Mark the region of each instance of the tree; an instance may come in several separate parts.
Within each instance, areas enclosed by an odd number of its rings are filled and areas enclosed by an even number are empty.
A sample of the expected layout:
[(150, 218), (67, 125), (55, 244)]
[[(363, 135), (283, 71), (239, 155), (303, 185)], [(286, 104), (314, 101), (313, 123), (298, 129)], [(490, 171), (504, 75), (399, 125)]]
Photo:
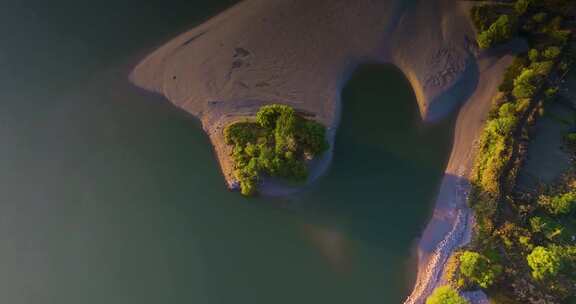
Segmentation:
[(511, 39), (513, 35), (516, 24), (515, 19), (507, 15), (501, 15), (488, 29), (480, 33), (477, 38), (478, 45), (483, 49), (485, 49), (497, 44), (505, 42)]
[(551, 250), (545, 247), (537, 246), (533, 250), (527, 257), (527, 262), (532, 270), (532, 275), (535, 279), (540, 280), (549, 277), (555, 276), (559, 271), (561, 267), (561, 258), (556, 250)]
[(532, 5), (535, 3), (535, 0), (517, 0), (514, 6), (516, 13), (520, 16), (524, 14), (530, 7)]
[(460, 258), (460, 270), (462, 274), (473, 282), (477, 284), (483, 288), (487, 288), (494, 283), (496, 277), (500, 274), (501, 270), (501, 266), (497, 265), (493, 265), (490, 260), (486, 257), (476, 252), (470, 251), (465, 251)]
[(569, 192), (555, 196), (550, 197), (544, 195), (540, 196), (538, 200), (538, 204), (544, 207), (549, 214), (555, 215), (566, 214), (570, 213), (574, 205), (576, 205), (576, 191), (572, 191), (574, 192)]
[(560, 54), (561, 53), (561, 49), (560, 48), (555, 46), (550, 46), (552, 47), (547, 47), (543, 52), (543, 54), (544, 58), (549, 59), (553, 59), (557, 58)]
[(449, 286), (443, 286), (435, 289), (431, 296), (426, 299), (426, 304), (469, 304), (469, 302), (463, 298), (453, 289)]
[(514, 87), (512, 93), (516, 98), (531, 98), (536, 92), (537, 87), (536, 84), (538, 77), (534, 70), (530, 69), (525, 69), (514, 81)]
[(528, 53), (529, 60), (532, 62), (535, 62), (539, 60), (540, 53), (539, 52), (537, 49), (531, 49)]

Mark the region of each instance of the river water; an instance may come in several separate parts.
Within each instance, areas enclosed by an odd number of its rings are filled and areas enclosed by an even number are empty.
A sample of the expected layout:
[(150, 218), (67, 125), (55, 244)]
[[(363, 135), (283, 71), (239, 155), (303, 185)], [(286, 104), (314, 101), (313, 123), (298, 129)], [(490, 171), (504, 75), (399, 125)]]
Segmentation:
[(327, 175), (300, 195), (281, 199), (260, 198), (246, 199), (226, 190), (208, 140), (197, 121), (161, 98), (132, 87), (126, 79), (131, 66), (154, 47), (225, 8), (234, 1), (103, 0), (99, 1), (43, 0), (2, 0), (0, 11), (0, 137), (3, 143), (0, 153), (0, 302), (14, 304), (121, 304), (138, 303), (250, 304), (399, 303), (410, 292), (414, 270), (412, 249), (429, 216), (450, 148), (451, 121), (428, 126), (419, 121), (414, 95), (404, 76), (392, 66), (366, 66), (359, 69), (343, 89), (343, 121), (337, 134), (334, 161)]

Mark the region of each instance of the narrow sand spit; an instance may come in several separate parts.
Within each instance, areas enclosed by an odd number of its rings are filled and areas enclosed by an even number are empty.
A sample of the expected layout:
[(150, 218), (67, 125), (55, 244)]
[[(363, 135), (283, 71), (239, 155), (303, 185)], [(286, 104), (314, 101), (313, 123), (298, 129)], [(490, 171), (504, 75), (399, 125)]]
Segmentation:
[(437, 287), (443, 284), (440, 279), (444, 265), (453, 251), (466, 244), (470, 241), (473, 215), (467, 205), (468, 195), (470, 186), (467, 178), (473, 163), (475, 140), (479, 135), (490, 108), (492, 98), (496, 93), (505, 68), (512, 62), (513, 57), (505, 56), (497, 60), (491, 58), (479, 60), (480, 77), (475, 90), (473, 94), (459, 112), (456, 124), (454, 142), (450, 158), (437, 199), (433, 215), (424, 232), (418, 247), (418, 273), (416, 283), (412, 293), (404, 304), (421, 303)]
[[(467, 14), (469, 3), (455, 0), (274, 0), (245, 0), (203, 24), (169, 41), (138, 64), (130, 76), (132, 82), (141, 87), (162, 94), (177, 106), (198, 117), (212, 142), (227, 184), (232, 189), (235, 185), (229, 148), (223, 142), (223, 129), (227, 124), (253, 116), (262, 104), (283, 103), (313, 114), (315, 119), (327, 125), (332, 148), (340, 114), (340, 91), (352, 71), (361, 63), (390, 63), (399, 67), (409, 80), (415, 92), (422, 118), (431, 121), (441, 118), (468, 99), (458, 118), (454, 146), (433, 217), (425, 231), (419, 247), (419, 272), (415, 290), (406, 303), (422, 303), (436, 283), (446, 257), (469, 236), (470, 213), (465, 207), (467, 186), (466, 179), (471, 163), (471, 150), (486, 114), (500, 74), (510, 59), (496, 61), (487, 59), (478, 60), (473, 30)], [(331, 160), (331, 151), (317, 163), (310, 182), (325, 172)], [(266, 194), (283, 194), (292, 191), (270, 183), (260, 189)]]

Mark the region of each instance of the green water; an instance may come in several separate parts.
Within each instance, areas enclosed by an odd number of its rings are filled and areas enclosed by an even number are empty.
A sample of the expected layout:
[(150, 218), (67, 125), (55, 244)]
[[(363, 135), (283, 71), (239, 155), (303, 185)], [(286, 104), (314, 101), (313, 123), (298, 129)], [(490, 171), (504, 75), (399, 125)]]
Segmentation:
[(0, 137), (3, 143), (0, 154), (0, 303), (21, 304), (157, 303), (246, 304), (398, 303), (408, 294), (412, 278), (411, 249), (427, 220), (449, 151), (451, 126), (448, 122), (433, 126), (420, 124), (412, 89), (399, 71), (391, 67), (366, 66), (356, 72), (344, 90), (342, 123), (337, 135), (334, 162), (328, 174), (305, 193), (286, 199), (247, 199), (226, 191), (208, 140), (195, 119), (161, 99), (129, 86), (126, 79), (131, 65), (157, 45), (229, 5), (232, 1), (64, 1), (3, 0), (0, 51)]

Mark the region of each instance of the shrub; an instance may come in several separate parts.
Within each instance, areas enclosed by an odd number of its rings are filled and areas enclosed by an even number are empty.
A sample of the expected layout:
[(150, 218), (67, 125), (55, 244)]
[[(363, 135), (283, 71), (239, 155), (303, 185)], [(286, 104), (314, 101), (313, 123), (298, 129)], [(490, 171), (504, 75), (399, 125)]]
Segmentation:
[(300, 141), (307, 148), (307, 152), (314, 156), (320, 154), (328, 149), (328, 144), (326, 140), (326, 128), (322, 125), (314, 121), (306, 121), (300, 125), (300, 129), (297, 133)]
[(547, 212), (553, 215), (557, 215), (566, 214), (570, 213), (573, 207), (576, 203), (576, 192), (569, 192), (555, 196), (551, 196), (553, 197), (543, 195), (538, 198), (538, 204), (544, 208)]
[(484, 31), (489, 28), (490, 25), (500, 16), (496, 13), (497, 9), (497, 5), (478, 5), (471, 8), (471, 18), (475, 27), (478, 32)]
[(470, 251), (465, 251), (460, 257), (460, 272), (471, 281), (477, 284), (483, 288), (487, 288), (494, 283), (496, 277), (500, 274), (502, 269), (501, 266), (492, 264), (488, 258), (476, 252)]
[(531, 98), (535, 93), (537, 88), (536, 83), (538, 79), (538, 75), (534, 70), (530, 69), (525, 69), (514, 81), (514, 87), (512, 93), (516, 98)]
[(426, 304), (468, 304), (469, 302), (460, 296), (457, 291), (456, 291), (449, 286), (443, 286), (435, 289), (433, 293), (426, 299)]
[(532, 4), (533, 4), (534, 0), (517, 0), (514, 6), (515, 11), (519, 16), (524, 14)]
[(551, 47), (547, 47), (543, 52), (542, 54), (544, 58), (551, 60), (556, 58), (560, 55), (561, 51), (560, 47), (552, 46)]
[(514, 84), (514, 80), (520, 75), (525, 68), (528, 63), (525, 57), (515, 57), (512, 64), (507, 68), (504, 74), (502, 83), (500, 84), (499, 89), (502, 92), (511, 92), (513, 88)]
[(547, 15), (547, 13), (543, 12), (539, 13), (538, 13), (532, 16), (532, 18), (535, 22), (539, 23), (543, 23), (546, 19)]
[(505, 42), (511, 39), (514, 33), (515, 25), (515, 20), (511, 17), (507, 15), (502, 15), (493, 23), (492, 23), (488, 29), (478, 34), (477, 40), (478, 44), (481, 49), (485, 49), (497, 44)]
[(564, 228), (559, 224), (552, 219), (548, 217), (541, 217), (538, 216), (530, 218), (529, 223), (532, 231), (536, 233), (542, 233), (548, 240), (553, 241), (562, 236), (563, 236)]
[(262, 127), (267, 128), (272, 128), (276, 127), (276, 122), (281, 114), (288, 115), (295, 115), (292, 108), (285, 105), (274, 104), (272, 105), (267, 105), (260, 108), (256, 115), (256, 120)]
[(554, 65), (554, 61), (543, 61), (539, 62), (534, 62), (530, 65), (530, 69), (532, 69), (537, 76), (541, 76), (544, 78), (548, 76), (552, 70)]
[(541, 280), (548, 277), (552, 277), (556, 275), (559, 271), (561, 266), (561, 261), (560, 257), (557, 252), (548, 248), (540, 246), (536, 246), (533, 250), (527, 257), (527, 262), (532, 270), (532, 275), (534, 279)]
[(528, 57), (530, 61), (535, 62), (539, 60), (540, 54), (538, 50), (536, 49), (530, 49), (530, 51), (528, 53)]
[(569, 146), (576, 146), (576, 133), (570, 133), (565, 136), (565, 139)]
[(257, 139), (258, 135), (258, 128), (254, 124), (247, 122), (239, 122), (231, 125), (224, 129), (224, 136), (226, 144), (233, 144), (237, 146), (244, 146), (249, 142), (253, 142)]

